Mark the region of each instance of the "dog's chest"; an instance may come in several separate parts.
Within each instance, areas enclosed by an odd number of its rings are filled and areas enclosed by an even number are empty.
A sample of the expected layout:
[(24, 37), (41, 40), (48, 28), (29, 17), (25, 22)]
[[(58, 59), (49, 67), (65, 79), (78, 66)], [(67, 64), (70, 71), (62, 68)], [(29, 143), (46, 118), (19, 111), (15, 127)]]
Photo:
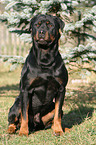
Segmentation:
[(41, 89), (46, 91), (47, 90), (51, 90), (55, 91), (59, 86), (58, 82), (57, 82), (53, 76), (49, 75), (41, 74), (43, 75), (38, 76), (33, 78), (34, 77), (30, 77), (29, 82), (29, 86), (30, 88), (34, 88), (36, 90), (37, 89), (38, 91), (38, 88), (43, 88)]
[(29, 89), (30, 87), (29, 91), (32, 90), (34, 90), (34, 94), (35, 100), (37, 97), (40, 101), (41, 102), (47, 104), (47, 103), (52, 101), (56, 94), (58, 90), (59, 86), (59, 85), (55, 79), (55, 78), (50, 75), (43, 73), (41, 74), (43, 75), (38, 75), (37, 77), (33, 78), (31, 76), (30, 80), (30, 84)]

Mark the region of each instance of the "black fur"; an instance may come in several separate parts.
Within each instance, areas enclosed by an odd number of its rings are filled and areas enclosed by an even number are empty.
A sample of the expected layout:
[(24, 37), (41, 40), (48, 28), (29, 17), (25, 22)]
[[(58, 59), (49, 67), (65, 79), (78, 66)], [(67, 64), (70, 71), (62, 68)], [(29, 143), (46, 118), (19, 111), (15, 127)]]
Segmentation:
[(24, 66), (22, 70), (20, 84), (20, 93), (18, 97), (16, 98), (15, 102), (11, 108), (10, 109), (8, 117), (9, 125), (14, 123), (17, 127), (17, 123), (20, 123), (20, 115), (22, 114), (24, 120), (26, 120), (26, 115), (27, 107), (29, 108), (28, 109), (29, 130), (36, 130), (41, 128), (42, 129), (45, 127), (42, 121), (42, 117), (50, 112), (55, 109), (55, 104), (52, 99), (54, 99), (59, 101), (58, 114), (59, 117), (62, 111), (62, 107), (65, 93), (65, 89), (68, 79), (68, 75), (67, 71), (60, 54), (58, 50), (58, 40), (60, 37), (59, 29), (63, 30), (64, 24), (64, 22), (59, 18), (55, 16), (47, 15), (38, 15), (33, 18), (32, 19), (30, 23), (30, 31), (32, 36), (33, 44), (33, 45), (27, 58), (26, 59)]

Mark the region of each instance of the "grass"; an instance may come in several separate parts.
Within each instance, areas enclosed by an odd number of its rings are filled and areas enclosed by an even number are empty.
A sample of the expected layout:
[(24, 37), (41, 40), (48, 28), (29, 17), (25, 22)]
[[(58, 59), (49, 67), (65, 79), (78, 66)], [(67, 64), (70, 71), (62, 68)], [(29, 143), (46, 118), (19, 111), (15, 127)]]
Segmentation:
[(67, 91), (65, 101), (65, 103), (63, 107), (63, 112), (64, 112), (62, 120), (62, 127), (66, 127), (70, 128), (70, 132), (65, 132), (62, 136), (58, 137), (55, 137), (52, 132), (52, 129), (50, 129), (39, 131), (36, 132), (31, 134), (27, 137), (24, 136), (22, 137), (19, 136), (18, 133), (11, 135), (7, 133), (8, 122), (7, 120), (9, 108), (11, 107), (16, 97), (19, 93), (19, 84), (20, 78), (21, 68), (16, 69), (13, 73), (9, 71), (9, 67), (4, 64), (1, 63), (0, 66), (0, 145), (31, 145), (29, 144), (36, 145), (86, 145), (96, 145), (96, 74), (92, 74), (91, 76), (87, 78), (88, 82), (89, 83), (85, 83), (79, 78), (81, 81), (81, 83), (76, 82), (72, 84), (72, 80), (78, 78), (78, 76), (75, 74), (69, 76), (69, 82), (67, 86)]

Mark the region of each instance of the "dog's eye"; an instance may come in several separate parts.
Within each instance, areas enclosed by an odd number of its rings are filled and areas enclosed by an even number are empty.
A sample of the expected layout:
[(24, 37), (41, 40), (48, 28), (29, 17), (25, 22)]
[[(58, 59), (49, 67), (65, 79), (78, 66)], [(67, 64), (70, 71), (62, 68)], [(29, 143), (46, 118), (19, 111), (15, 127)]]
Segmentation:
[(41, 24), (36, 24), (36, 27), (39, 27), (40, 25)]
[(36, 27), (39, 27), (41, 24), (41, 22), (38, 22), (36, 25)]
[(52, 26), (52, 24), (50, 24), (47, 26), (51, 28)]
[(46, 22), (47, 26), (51, 28), (52, 26), (52, 24), (48, 21)]
[(41, 25), (41, 22), (39, 20), (38, 24)]
[(39, 24), (36, 24), (36, 27), (39, 27)]
[(48, 21), (46, 22), (47, 26), (50, 22)]
[(49, 26), (50, 27), (52, 27), (51, 23)]

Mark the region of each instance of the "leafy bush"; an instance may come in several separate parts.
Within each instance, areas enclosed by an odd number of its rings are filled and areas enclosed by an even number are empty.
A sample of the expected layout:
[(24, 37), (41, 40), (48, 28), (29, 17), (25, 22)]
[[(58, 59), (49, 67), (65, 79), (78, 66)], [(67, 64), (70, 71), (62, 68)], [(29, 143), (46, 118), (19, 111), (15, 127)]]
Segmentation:
[(56, 15), (62, 18), (66, 24), (61, 38), (61, 44), (63, 44), (64, 40), (65, 37), (67, 43), (70, 39), (70, 42), (74, 41), (76, 42), (75, 46), (70, 47), (69, 42), (67, 46), (66, 45), (62, 47), (64, 51), (61, 51), (65, 53), (63, 54), (62, 52), (62, 55), (64, 59), (67, 64), (71, 64), (77, 63), (79, 67), (84, 68), (82, 64), (87, 63), (90, 68), (91, 69), (85, 68), (87, 70), (96, 72), (96, 42), (95, 44), (96, 39), (95, 35), (96, 29), (96, 6), (94, 1), (88, 0), (87, 1), (81, 0), (49, 0), (12, 0), (14, 1), (8, 0), (2, 0), (2, 3), (6, 4), (5, 10), (3, 14), (0, 15), (0, 21), (1, 21), (6, 23), (10, 31), (19, 34), (21, 38), (28, 42), (32, 42), (31, 37), (29, 30), (30, 19), (34, 16), (42, 13), (43, 14), (49, 14)]

